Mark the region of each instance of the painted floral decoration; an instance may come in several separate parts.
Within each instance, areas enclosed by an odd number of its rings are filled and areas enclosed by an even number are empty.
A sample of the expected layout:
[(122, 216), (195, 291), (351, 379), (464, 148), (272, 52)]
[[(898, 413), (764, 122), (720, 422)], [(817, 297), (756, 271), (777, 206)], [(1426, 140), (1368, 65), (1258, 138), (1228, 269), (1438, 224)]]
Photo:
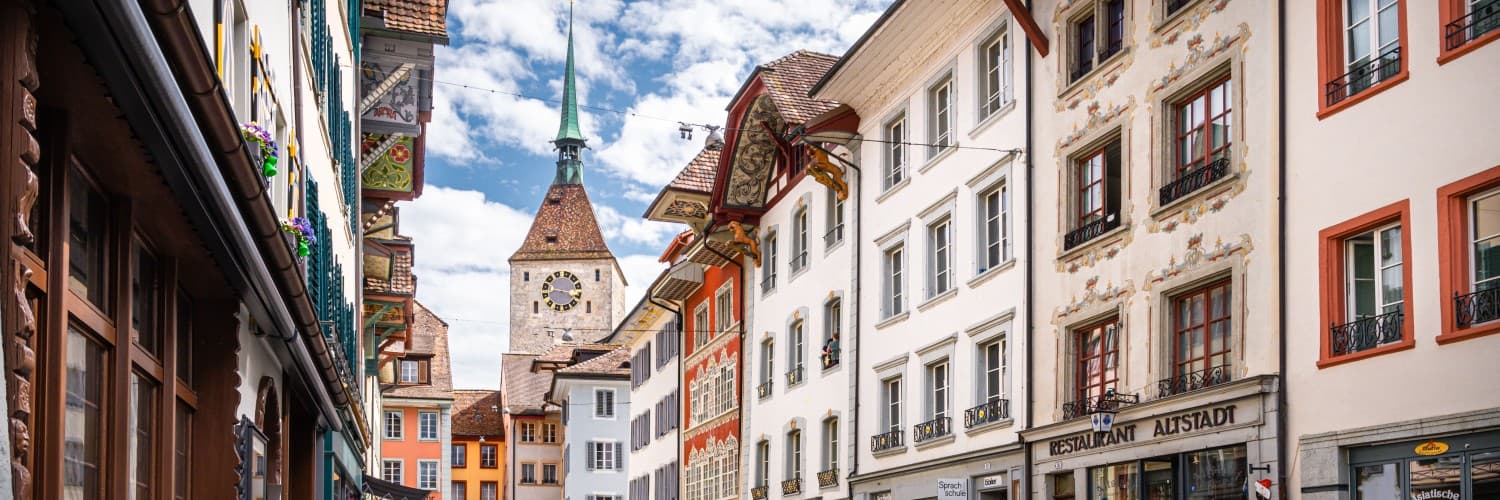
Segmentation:
[(304, 217), (297, 217), (289, 221), (282, 221), (282, 228), (283, 231), (296, 236), (298, 241), (296, 252), (299, 258), (306, 258), (310, 253), (310, 247), (316, 243), (316, 237), (311, 222)]
[(268, 132), (264, 128), (253, 122), (249, 122), (242, 125), (242, 135), (250, 143), (259, 146), (262, 157), (263, 176), (271, 177), (277, 174), (276, 166), (278, 161), (277, 145)]

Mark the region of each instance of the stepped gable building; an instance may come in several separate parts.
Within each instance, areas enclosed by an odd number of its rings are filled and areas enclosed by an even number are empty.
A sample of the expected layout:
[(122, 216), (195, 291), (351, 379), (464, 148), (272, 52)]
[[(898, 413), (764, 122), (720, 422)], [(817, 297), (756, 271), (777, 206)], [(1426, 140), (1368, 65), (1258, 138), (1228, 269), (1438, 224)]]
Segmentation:
[(556, 175), (544, 198), (523, 244), (511, 258), (510, 351), (539, 354), (567, 333), (580, 342), (596, 341), (608, 335), (625, 310), (625, 277), (602, 235), (583, 181), (581, 151), (587, 144), (580, 131), (576, 91), (570, 11), (570, 26), (564, 82), (563, 105), (558, 133), (552, 142), (557, 149)]

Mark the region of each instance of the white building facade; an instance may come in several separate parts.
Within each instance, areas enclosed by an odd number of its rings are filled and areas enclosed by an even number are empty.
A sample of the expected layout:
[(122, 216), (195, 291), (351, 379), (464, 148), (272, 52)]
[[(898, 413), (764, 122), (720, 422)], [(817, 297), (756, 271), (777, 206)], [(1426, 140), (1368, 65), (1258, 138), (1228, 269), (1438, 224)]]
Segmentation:
[(577, 363), (555, 371), (550, 399), (564, 408), (563, 465), (563, 499), (608, 500), (624, 500), (629, 492), (628, 464), (630, 456), (627, 449), (630, 426), (630, 390), (628, 350), (623, 347), (591, 359), (580, 359)]
[(630, 419), (628, 472), (630, 499), (668, 500), (677, 498), (680, 445), (678, 427), (681, 411), (679, 386), (680, 366), (678, 355), (681, 330), (676, 311), (669, 309), (647, 297), (620, 324), (608, 341), (625, 343), (630, 352), (630, 389), (628, 401), (634, 402)]
[[(854, 338), (844, 362), (858, 388), (850, 407), (859, 409), (848, 473), (853, 498), (918, 498), (938, 495), (941, 485), (964, 490), (969, 498), (1004, 498), (1020, 484), (1024, 462), (1018, 433), (1024, 424), (1023, 368), (1025, 305), (1025, 232), (1015, 224), (1024, 218), (1026, 173), (1020, 150), (1025, 146), (1024, 77), (1019, 62), (1028, 48), (1019, 26), (1000, 1), (946, 1), (915, 4), (898, 2), (848, 53), (815, 90), (813, 96), (845, 103), (860, 115), (851, 203), (859, 229), (849, 235), (857, 252), (855, 278), (849, 282)], [(909, 64), (887, 64), (889, 52), (898, 50)]]

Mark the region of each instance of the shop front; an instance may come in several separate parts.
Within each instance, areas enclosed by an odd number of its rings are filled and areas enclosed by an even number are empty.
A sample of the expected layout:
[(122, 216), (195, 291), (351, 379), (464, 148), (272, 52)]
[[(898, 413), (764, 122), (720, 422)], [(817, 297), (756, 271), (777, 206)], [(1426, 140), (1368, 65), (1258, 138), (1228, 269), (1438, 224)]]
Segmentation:
[(856, 498), (871, 500), (918, 499), (957, 500), (1009, 500), (1014, 491), (1020, 491), (1024, 465), (1023, 451), (1019, 444), (968, 453), (865, 474), (855, 477), (852, 482)]
[(1500, 408), (1424, 418), (1342, 431), (1302, 436), (1298, 444), (1302, 498), (1315, 499), (1356, 498), (1378, 500), (1500, 499)]
[(1101, 426), (1095, 419), (1080, 418), (1040, 427), (1024, 433), (1033, 453), (1033, 490), (1039, 499), (1133, 500), (1138, 499), (1225, 499), (1268, 498), (1274, 473), (1276, 446), (1274, 378), (1254, 377), (1201, 391), (1119, 408), (1111, 425)]

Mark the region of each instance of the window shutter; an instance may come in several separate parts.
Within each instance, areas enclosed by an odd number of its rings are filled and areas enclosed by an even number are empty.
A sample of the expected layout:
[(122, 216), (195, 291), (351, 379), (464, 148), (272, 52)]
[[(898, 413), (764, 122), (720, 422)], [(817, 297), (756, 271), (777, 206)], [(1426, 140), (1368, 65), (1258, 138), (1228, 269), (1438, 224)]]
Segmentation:
[(418, 371), (419, 383), (424, 384), (430, 384), (430, 361), (424, 360), (419, 362)]
[(586, 449), (586, 462), (587, 470), (592, 471), (596, 469), (596, 455), (595, 451), (597, 447), (598, 443), (592, 442), (588, 442)]
[(617, 442), (614, 445), (614, 461), (613, 465), (615, 470), (623, 470), (623, 447), (621, 443)]
[(571, 445), (565, 445), (565, 448), (563, 456), (563, 466), (565, 474), (569, 473), (571, 469), (570, 450)]

